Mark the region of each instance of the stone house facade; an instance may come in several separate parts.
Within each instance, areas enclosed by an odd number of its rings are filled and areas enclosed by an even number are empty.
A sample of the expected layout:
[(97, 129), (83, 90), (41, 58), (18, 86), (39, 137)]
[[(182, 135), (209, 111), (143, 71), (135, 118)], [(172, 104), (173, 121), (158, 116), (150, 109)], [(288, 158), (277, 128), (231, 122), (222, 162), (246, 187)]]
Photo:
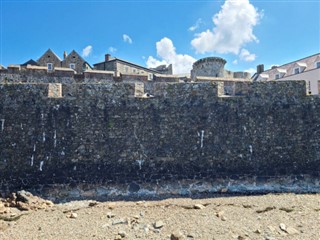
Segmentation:
[(87, 70), (90, 70), (91, 68), (89, 64), (74, 50), (68, 55), (66, 53), (64, 54), (65, 56), (64, 60), (61, 63), (61, 67), (74, 69), (77, 73), (81, 73)]
[(116, 76), (118, 76), (121, 74), (126, 74), (143, 75), (147, 75), (149, 80), (153, 79), (153, 74), (160, 74), (164, 72), (170, 72), (170, 70), (172, 74), (172, 66), (169, 65), (169, 70), (165, 71), (162, 66), (162, 71), (158, 71), (154, 69), (150, 69), (121, 59), (115, 58), (111, 58), (111, 54), (106, 54), (105, 56), (105, 60), (102, 62), (94, 64), (94, 69), (98, 70), (109, 71), (114, 71)]
[(56, 67), (61, 67), (61, 62), (62, 60), (50, 49), (48, 49), (37, 61), (37, 62), (39, 65), (40, 66), (46, 66), (50, 72), (52, 70)]
[(92, 68), (74, 49), (68, 56), (65, 51), (64, 54), (64, 59), (62, 60), (50, 49), (49, 49), (37, 60), (37, 64), (40, 66), (46, 66), (48, 71), (53, 71), (55, 67), (56, 68), (70, 68), (76, 71), (76, 73), (82, 73), (87, 70), (91, 70)]

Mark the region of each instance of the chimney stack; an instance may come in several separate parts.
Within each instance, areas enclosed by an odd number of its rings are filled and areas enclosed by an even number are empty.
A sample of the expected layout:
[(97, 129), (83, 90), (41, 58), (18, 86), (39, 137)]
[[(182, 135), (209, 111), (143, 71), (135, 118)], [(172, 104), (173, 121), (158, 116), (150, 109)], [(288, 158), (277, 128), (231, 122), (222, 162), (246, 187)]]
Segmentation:
[(257, 74), (259, 74), (263, 72), (264, 72), (264, 65), (262, 64), (258, 65), (257, 66)]
[(66, 59), (67, 55), (67, 53), (68, 52), (64, 51), (63, 56), (64, 59)]
[(105, 54), (105, 62), (106, 62), (110, 61), (111, 55), (109, 54)]

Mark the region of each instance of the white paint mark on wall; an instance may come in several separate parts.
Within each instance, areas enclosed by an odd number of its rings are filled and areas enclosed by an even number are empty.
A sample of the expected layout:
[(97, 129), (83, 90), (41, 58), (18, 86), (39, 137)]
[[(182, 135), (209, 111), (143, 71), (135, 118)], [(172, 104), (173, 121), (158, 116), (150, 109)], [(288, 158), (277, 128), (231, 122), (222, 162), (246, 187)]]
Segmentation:
[(36, 150), (36, 144), (34, 144), (33, 148), (33, 152), (37, 151)]
[(139, 170), (143, 169), (142, 168), (142, 166), (144, 162), (145, 161), (140, 159), (135, 161), (137, 162), (139, 166)]
[(5, 119), (1, 119), (1, 131), (5, 130), (4, 129), (4, 127)]
[(33, 166), (34, 162), (34, 154), (33, 156), (32, 154), (31, 159), (30, 165)]
[(22, 131), (23, 129), (23, 124), (21, 122), (20, 127)]
[(44, 114), (42, 112), (41, 114), (41, 120), (45, 119), (44, 118)]
[(253, 152), (253, 148), (252, 145), (249, 145), (249, 151), (252, 155)]
[(201, 143), (201, 148), (203, 148), (203, 144), (204, 134), (204, 130), (201, 130), (201, 140), (200, 145)]
[(244, 131), (248, 130), (246, 128), (246, 126), (243, 126)]
[(56, 134), (56, 130), (54, 130), (54, 149), (56, 147), (57, 143)]
[(40, 167), (39, 169), (41, 172), (44, 164), (44, 161), (42, 161), (40, 163)]
[(46, 140), (46, 135), (44, 131), (43, 133), (43, 142), (47, 141)]
[(75, 172), (77, 168), (75, 165), (73, 169)]

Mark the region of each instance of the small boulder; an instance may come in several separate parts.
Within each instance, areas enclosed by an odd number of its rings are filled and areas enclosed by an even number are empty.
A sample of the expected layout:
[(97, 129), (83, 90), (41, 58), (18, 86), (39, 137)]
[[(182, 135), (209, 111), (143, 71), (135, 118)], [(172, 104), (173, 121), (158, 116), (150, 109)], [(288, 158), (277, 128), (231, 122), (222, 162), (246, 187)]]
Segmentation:
[(77, 213), (74, 213), (72, 212), (69, 217), (69, 218), (76, 219), (78, 217)]
[(126, 236), (126, 232), (124, 231), (119, 231), (118, 234), (119, 235), (123, 238)]
[(200, 204), (195, 204), (194, 207), (194, 209), (203, 209), (206, 207), (204, 205)]
[(170, 237), (170, 240), (180, 240), (184, 239), (184, 235), (179, 231), (175, 232), (173, 232)]
[(164, 225), (163, 221), (159, 220), (160, 221), (156, 221), (154, 224), (154, 228), (159, 229), (163, 227)]
[(286, 232), (286, 225), (284, 223), (280, 223), (279, 227), (281, 230)]

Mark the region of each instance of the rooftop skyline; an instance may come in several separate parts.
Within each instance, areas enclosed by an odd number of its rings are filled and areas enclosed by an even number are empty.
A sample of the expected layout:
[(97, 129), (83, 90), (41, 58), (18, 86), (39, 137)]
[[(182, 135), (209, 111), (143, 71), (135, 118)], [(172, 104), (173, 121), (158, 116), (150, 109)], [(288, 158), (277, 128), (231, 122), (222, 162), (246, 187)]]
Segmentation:
[(190, 71), (193, 62), (203, 57), (214, 56), (222, 57), (227, 60), (226, 68), (235, 71), (247, 71), (254, 72), (256, 65), (263, 63), (266, 69), (273, 65), (281, 65), (320, 52), (320, 1), (266, 1), (260, 0), (250, 1), (246, 0), (206, 1), (145, 1), (44, 1), (12, 1), (2, 0), (0, 5), (1, 15), (1, 31), (0, 64), (6, 66), (10, 64), (22, 64), (31, 58), (37, 60), (49, 47), (62, 59), (64, 50), (69, 53), (74, 49), (91, 65), (103, 61), (105, 53), (147, 67), (154, 67), (161, 64), (173, 64), (174, 73), (185, 73)]

